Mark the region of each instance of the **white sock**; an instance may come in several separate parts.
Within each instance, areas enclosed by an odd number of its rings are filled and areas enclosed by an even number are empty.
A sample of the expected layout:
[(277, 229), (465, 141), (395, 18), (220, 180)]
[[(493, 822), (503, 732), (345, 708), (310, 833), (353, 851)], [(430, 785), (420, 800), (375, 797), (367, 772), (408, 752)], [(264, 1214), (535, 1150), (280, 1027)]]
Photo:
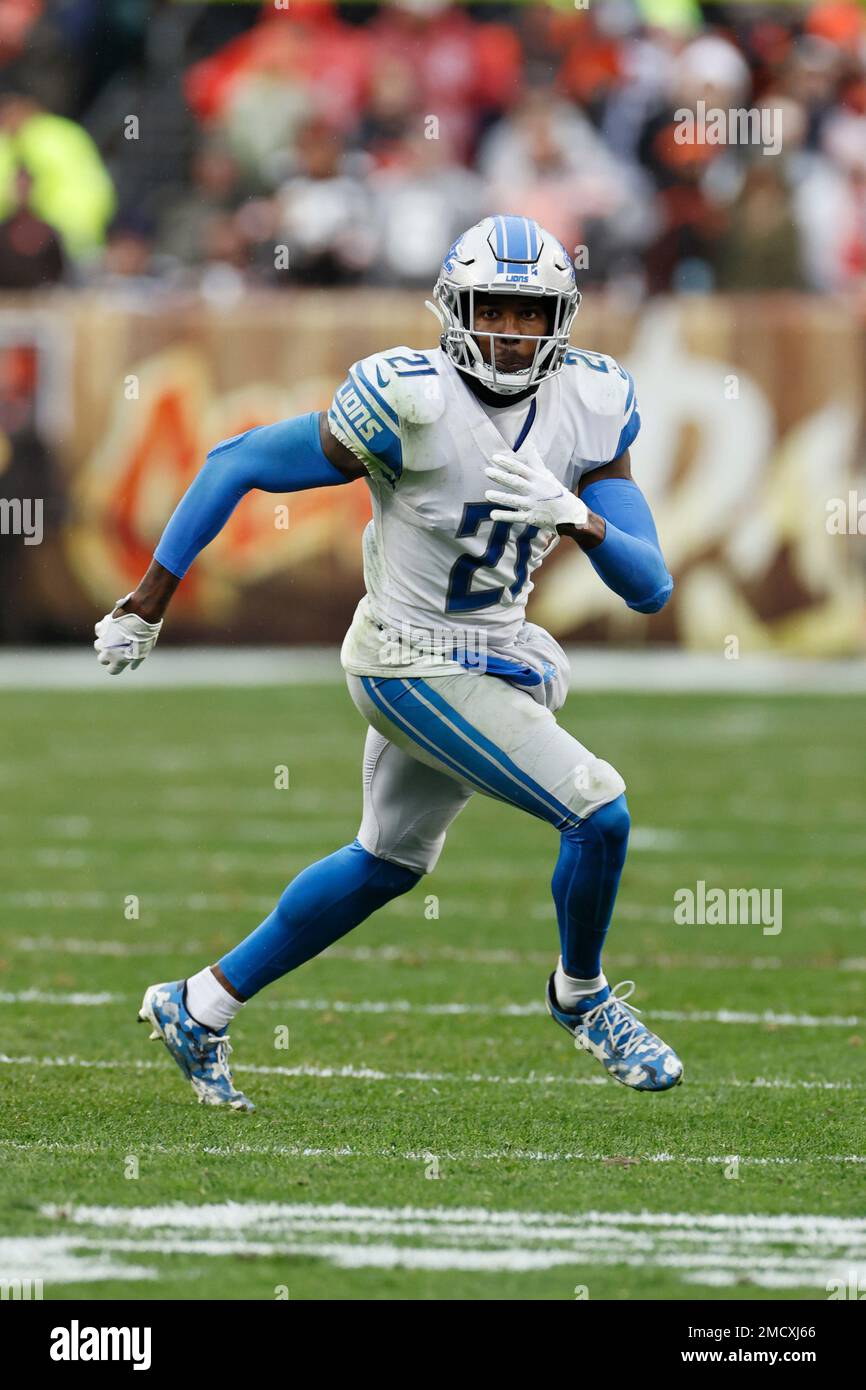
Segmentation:
[(207, 967), (188, 979), (186, 986), (186, 1006), (188, 1011), (197, 1022), (217, 1032), (222, 1032), (243, 1006), (242, 1002), (231, 995), (216, 978), (211, 968)]
[(573, 977), (565, 973), (560, 956), (556, 969), (554, 979), (554, 989), (557, 1001), (564, 1010), (574, 1010), (580, 1000), (599, 991), (608, 983), (604, 973), (599, 974), (596, 978), (586, 980)]

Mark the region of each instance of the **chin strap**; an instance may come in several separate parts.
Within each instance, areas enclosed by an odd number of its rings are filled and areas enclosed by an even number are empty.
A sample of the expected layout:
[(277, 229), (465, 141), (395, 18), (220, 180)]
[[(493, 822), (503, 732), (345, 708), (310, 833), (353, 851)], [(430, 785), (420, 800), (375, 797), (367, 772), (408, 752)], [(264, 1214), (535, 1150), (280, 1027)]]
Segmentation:
[(429, 300), (425, 300), (425, 307), (429, 309), (435, 316), (439, 322), (444, 334), (447, 326), (443, 313), (440, 308), (433, 302)]

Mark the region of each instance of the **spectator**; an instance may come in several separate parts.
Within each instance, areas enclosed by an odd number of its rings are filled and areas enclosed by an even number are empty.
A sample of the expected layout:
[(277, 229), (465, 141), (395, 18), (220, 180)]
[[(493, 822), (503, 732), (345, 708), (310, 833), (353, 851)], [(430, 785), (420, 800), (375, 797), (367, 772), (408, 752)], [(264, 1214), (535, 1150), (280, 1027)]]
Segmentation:
[(95, 145), (82, 127), (75, 122), (43, 110), (30, 98), (20, 94), (8, 94), (0, 100), (0, 216), (7, 216), (15, 205), (17, 169), (23, 165), (32, 179), (31, 205), (33, 212), (57, 230), (62, 237), (67, 253), (75, 259), (86, 259), (97, 254), (104, 241), (105, 231), (114, 209), (114, 191), (109, 177)]
[(245, 172), (269, 190), (276, 187), (291, 170), (287, 155), (305, 121), (315, 114), (346, 133), (353, 129), (359, 118), (373, 61), (367, 32), (339, 20), (333, 5), (322, 0), (293, 0), (290, 9), (263, 8), (260, 23), (222, 50), (193, 66), (187, 77), (187, 96), (198, 117), (216, 124), (226, 135)]
[(446, 0), (396, 0), (395, 4), (383, 6), (369, 31), (376, 66), (396, 58), (412, 70), (420, 111), (438, 118), (442, 129), (463, 163), (471, 159), (479, 136), (490, 120), (508, 107), (519, 94), (522, 81), (522, 51), (515, 27), (495, 22), (479, 23)]
[(353, 142), (369, 159), (374, 167), (381, 168), (394, 164), (399, 165), (405, 154), (405, 139), (410, 130), (422, 128), (424, 116), (413, 69), (410, 63), (396, 54), (378, 61), (371, 75), (368, 100)]
[(241, 204), (243, 197), (240, 172), (237, 162), (224, 140), (215, 136), (202, 142), (193, 156), (189, 188), (182, 197), (175, 201), (160, 219), (157, 240), (159, 252), (186, 267), (198, 266), (204, 259), (209, 227), (214, 219), (235, 212)]
[(812, 287), (823, 292), (840, 292), (863, 286), (866, 281), (866, 121), (853, 113), (841, 113), (825, 127), (823, 153), (830, 158), (813, 158), (797, 186), (794, 205), (795, 215), (804, 243), (805, 259)]
[(299, 170), (278, 192), (278, 238), (289, 249), (289, 279), (307, 284), (341, 284), (357, 281), (371, 264), (375, 250), (372, 232), (372, 212), (368, 193), (360, 179), (348, 170), (344, 144), (339, 134), (325, 122), (315, 119), (304, 127), (297, 145)]
[(436, 277), (441, 264), (443, 252), (465, 228), (485, 214), (481, 181), (477, 176), (454, 161), (447, 137), (440, 132), (437, 138), (426, 139), (426, 132), (417, 131), (404, 140), (390, 166), (372, 176), (370, 184), (378, 231), (376, 262), (370, 274), (387, 283), (429, 286)]
[[(49, 283), (85, 264), (110, 285), (212, 284), (217, 299), (253, 283), (426, 283), (456, 230), (491, 209), (524, 213), (551, 227), (568, 248), (589, 248), (581, 279), (662, 293), (692, 287), (772, 285), (842, 291), (863, 283), (866, 86), (866, 11), (858, 0), (804, 0), (797, 6), (742, 5), (729, 0), (609, 0), (587, 12), (538, 4), (466, 6), (441, 0), (405, 0), (351, 7), (328, 0), (291, 0), (290, 6), (156, 6), (142, 0), (105, 22), (99, 0), (52, 6), (41, 0), (11, 0), (1, 58), (31, 94), (0, 96), (0, 278), (23, 285)], [(709, 111), (764, 105), (784, 112), (784, 166), (753, 168), (748, 147), (677, 139), (677, 112), (697, 112), (701, 100)], [(85, 68), (69, 60), (87, 47), (95, 23), (107, 40)], [(141, 120), (141, 143), (125, 139), (124, 118), (132, 110)], [(100, 261), (116, 201), (125, 210)], [(284, 244), (291, 255), (287, 274), (274, 252)], [(50, 110), (32, 99), (35, 90), (51, 93)], [(129, 209), (149, 225), (131, 226)]]
[(801, 290), (806, 288), (799, 232), (793, 220), (791, 199), (783, 168), (778, 160), (765, 158), (759, 151), (750, 164), (739, 196), (731, 212), (728, 228), (719, 239), (716, 251), (719, 289), (729, 291)]
[[(614, 158), (586, 117), (567, 102), (536, 88), (489, 132), (480, 150), (479, 166), (487, 181), (485, 201), (488, 207), (534, 218), (556, 234), (571, 254), (577, 245), (587, 245), (590, 226), (609, 235), (611, 243), (620, 244), (640, 235), (634, 212), (646, 200), (638, 173)], [(595, 256), (590, 255), (588, 269), (593, 276)]]
[[(639, 138), (638, 155), (657, 188), (654, 212), (658, 230), (646, 252), (647, 287), (652, 294), (677, 289), (711, 289), (716, 241), (724, 226), (721, 202), (736, 186), (743, 152), (735, 143), (711, 143), (705, 138), (706, 124), (714, 111), (728, 112), (746, 106), (751, 96), (751, 75), (745, 59), (730, 41), (714, 36), (701, 36), (685, 46), (672, 69), (672, 84), (668, 102), (647, 120)], [(693, 118), (691, 130), (684, 122), (687, 114)]]
[(15, 204), (11, 215), (0, 223), (0, 289), (32, 290), (58, 283), (64, 278), (66, 261), (61, 240), (55, 229), (33, 212), (31, 205), (33, 180), (27, 169), (19, 165), (15, 179)]

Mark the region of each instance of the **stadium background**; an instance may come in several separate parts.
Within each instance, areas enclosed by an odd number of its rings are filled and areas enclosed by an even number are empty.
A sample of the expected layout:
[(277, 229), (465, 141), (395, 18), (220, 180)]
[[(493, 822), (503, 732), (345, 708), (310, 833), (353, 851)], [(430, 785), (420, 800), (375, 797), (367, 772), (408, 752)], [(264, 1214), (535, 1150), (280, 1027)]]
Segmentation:
[[(390, 344), (435, 345), (436, 323), (423, 306), (444, 250), (461, 229), (491, 209), (535, 216), (572, 248), (585, 247), (575, 344), (618, 355), (635, 375), (644, 424), (633, 462), (653, 505), (677, 589), (663, 614), (639, 620), (596, 582), (583, 556), (561, 546), (540, 580), (531, 615), (570, 641), (679, 644), (718, 652), (732, 632), (747, 649), (839, 656), (863, 649), (865, 581), (859, 536), (828, 530), (828, 506), (862, 484), (866, 348), (866, 11), (856, 3), (700, 3), (695, 0), (601, 0), (585, 11), (568, 4), (449, 4), (428, 0), (382, 5), (293, 0), (287, 5), (1, 0), (0, 22), (0, 493), (45, 499), (43, 544), (4, 534), (0, 551), (0, 638), (8, 644), (81, 641), (106, 605), (137, 582), (166, 518), (212, 443), (249, 426), (325, 405), (351, 360)], [(361, 589), (359, 534), (370, 509), (364, 484), (292, 498), (288, 530), (276, 527), (273, 497), (248, 497), (223, 535), (205, 552), (179, 594), (163, 642), (336, 643)], [(783, 150), (674, 141), (673, 112), (706, 107), (766, 107), (782, 113)]]

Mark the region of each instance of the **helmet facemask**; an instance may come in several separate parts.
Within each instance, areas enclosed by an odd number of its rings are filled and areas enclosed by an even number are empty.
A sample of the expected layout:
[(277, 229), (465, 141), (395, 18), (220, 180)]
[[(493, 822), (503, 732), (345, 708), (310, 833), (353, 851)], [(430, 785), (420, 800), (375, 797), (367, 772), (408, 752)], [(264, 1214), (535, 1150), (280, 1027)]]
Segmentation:
[[(507, 395), (519, 393), (558, 373), (562, 368), (568, 347), (571, 328), (581, 297), (576, 288), (567, 292), (541, 289), (538, 285), (496, 284), (456, 286), (440, 276), (434, 288), (434, 303), (427, 304), (437, 315), (443, 328), (441, 346), (458, 370), (474, 378), (498, 394)], [(523, 335), (489, 332), (474, 327), (477, 300), (522, 294), (536, 302), (543, 301), (548, 317), (548, 333), (543, 335)], [(504, 372), (496, 366), (496, 348), (498, 339), (513, 342), (516, 337), (535, 341), (535, 351), (525, 367), (518, 371)], [(489, 361), (485, 361), (476, 339), (487, 341)]]

